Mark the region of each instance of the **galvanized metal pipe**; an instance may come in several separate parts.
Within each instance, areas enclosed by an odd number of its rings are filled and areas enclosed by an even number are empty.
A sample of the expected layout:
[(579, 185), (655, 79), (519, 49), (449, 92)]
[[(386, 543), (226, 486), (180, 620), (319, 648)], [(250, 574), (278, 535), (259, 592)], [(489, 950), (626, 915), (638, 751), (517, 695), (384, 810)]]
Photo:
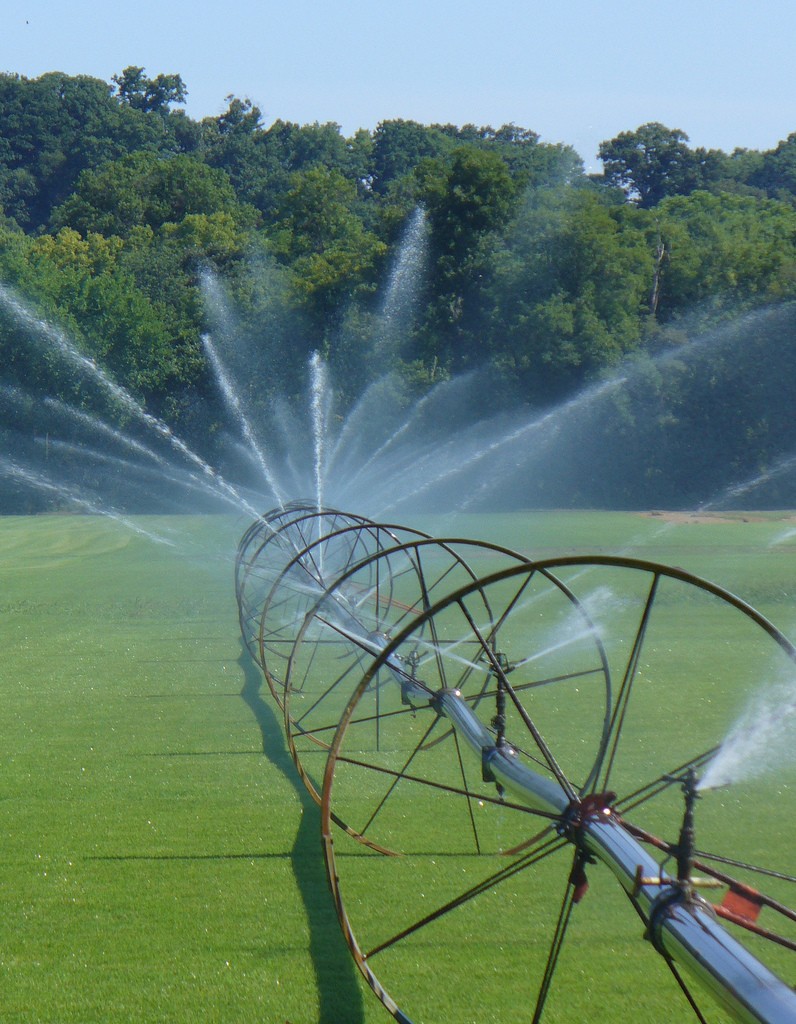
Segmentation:
[[(611, 870), (627, 893), (632, 895), (651, 924), (648, 936), (658, 950), (697, 977), (735, 1018), (744, 1024), (784, 1024), (796, 1022), (796, 993), (757, 959), (719, 924), (709, 904), (673, 879), (663, 878), (659, 884), (639, 884), (639, 878), (656, 878), (660, 872), (658, 864), (621, 823), (609, 807), (592, 809), (577, 825), (578, 841), (587, 852), (601, 861)], [(413, 695), (417, 704), (428, 702), (451, 723), (458, 736), (480, 756), (497, 783), (531, 809), (546, 811), (560, 817), (565, 829), (567, 815), (573, 810), (569, 799), (558, 784), (524, 765), (510, 746), (496, 747), (493, 737), (456, 690), (441, 690), (429, 701), (428, 690), (415, 685)]]

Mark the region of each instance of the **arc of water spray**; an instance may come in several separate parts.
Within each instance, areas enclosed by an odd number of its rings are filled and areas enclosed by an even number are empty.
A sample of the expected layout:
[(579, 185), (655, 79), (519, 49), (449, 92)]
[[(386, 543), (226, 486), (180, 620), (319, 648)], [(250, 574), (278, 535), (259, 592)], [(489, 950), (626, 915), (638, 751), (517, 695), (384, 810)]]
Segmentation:
[(796, 732), (796, 685), (792, 679), (787, 686), (770, 686), (752, 699), (723, 740), (699, 783), (699, 789), (706, 790), (719, 787), (764, 775), (794, 762), (794, 736)]
[(57, 484), (32, 470), (21, 466), (10, 459), (0, 456), (0, 473), (18, 479), (36, 489), (65, 498), (77, 507), (88, 513), (100, 515), (115, 521), (139, 535), (156, 543), (175, 546), (172, 541), (144, 529), (115, 510), (97, 505), (80, 496), (73, 488), (63, 484)]
[[(721, 491), (719, 495), (699, 505), (692, 514), (696, 516), (721, 509), (728, 501), (738, 498), (759, 486), (773, 480), (796, 467), (796, 452), (777, 459), (773, 466), (740, 483), (731, 485)], [(796, 529), (790, 529), (770, 541), (769, 547), (773, 547), (786, 541), (796, 534)], [(661, 527), (656, 533), (656, 537), (672, 528), (673, 524), (669, 523)]]
[(396, 504), (400, 504), (421, 494), (469, 468), (506, 446), (541, 429), (557, 418), (566, 415), (571, 409), (586, 403), (594, 401), (607, 392), (622, 385), (628, 379), (623, 376), (612, 379), (597, 386), (586, 393), (522, 426), (480, 449), (443, 474), (428, 479), (413, 490), (402, 493), (397, 502), (385, 506), (373, 514), (376, 519)]
[(254, 456), (266, 481), (280, 507), (284, 508), (285, 499), (252, 427), (249, 419), (243, 407), (240, 397), (233, 387), (228, 375), (209, 334), (202, 334), (202, 344), (210, 362), (226, 403), (236, 418), (245, 440)]
[(350, 483), (353, 483), (365, 473), (371, 465), (389, 451), (408, 432), (419, 417), (424, 409), (438, 393), (440, 388), (450, 386), (447, 381), (429, 391), (416, 402), (402, 425), (378, 448), (363, 462), (350, 479)]
[(398, 249), (396, 258), (389, 275), (379, 316), (383, 341), (395, 343), (403, 328), (407, 328), (408, 308), (416, 300), (427, 260), (430, 233), (426, 211), (419, 205), (408, 217)]
[(762, 471), (751, 479), (727, 487), (721, 494), (698, 507), (697, 513), (706, 512), (720, 506), (728, 500), (739, 497), (760, 485), (769, 482), (796, 466), (796, 454), (791, 454), (779, 458), (771, 468)]
[[(96, 433), (109, 438), (121, 446), (152, 461), (156, 467), (148, 471), (157, 474), (160, 479), (215, 498), (240, 510), (240, 502), (205, 475), (200, 477), (186, 469), (181, 470), (155, 451), (94, 415), (67, 405), (58, 399), (48, 396), (42, 399), (18, 388), (0, 384), (0, 395), (13, 404), (20, 405), (26, 400), (51, 408), (60, 416), (73, 420)], [(109, 456), (84, 446), (50, 438), (48, 443), (51, 448), (60, 447), (85, 457), (135, 469), (139, 473), (146, 473), (145, 467), (113, 456)], [(51, 490), (43, 483), (44, 479), (31, 468), (26, 469), (17, 462), (14, 475), (29, 474), (27, 482), (41, 490)], [(89, 502), (86, 510), (104, 514), (103, 509)], [(74, 502), (82, 501), (73, 489), (68, 496)], [(55, 493), (59, 490), (58, 485), (53, 485)]]
[(140, 421), (169, 443), (173, 449), (195, 465), (206, 475), (216, 481), (219, 487), (228, 492), (236, 501), (239, 508), (256, 517), (260, 514), (214, 469), (175, 435), (166, 423), (146, 411), (130, 392), (118, 384), (92, 359), (82, 354), (63, 332), (47, 321), (36, 317), (6, 285), (0, 284), (0, 303), (23, 326), (52, 344), (60, 355), (91, 378), (114, 400)]
[[(345, 447), (351, 437), (356, 437), (358, 433), (366, 425), (360, 422), (364, 418), (369, 405), (389, 378), (382, 377), (370, 383), (346, 416), (342, 427), (327, 458), (326, 472), (330, 475), (337, 469), (336, 463), (341, 452), (345, 452)], [(373, 461), (375, 453), (349, 477), (349, 482), (353, 482), (360, 474), (365, 467)]]
[(231, 505), (239, 511), (239, 503), (231, 498), (227, 493), (209, 484), (206, 480), (187, 470), (175, 468), (167, 460), (158, 458), (158, 466), (145, 466), (127, 459), (101, 452), (83, 445), (52, 438), (47, 443), (51, 449), (58, 449), (81, 458), (108, 465), (118, 470), (126, 470), (142, 476), (149, 476), (160, 482), (171, 483), (183, 489), (207, 495)]
[[(324, 459), (326, 447), (328, 384), (325, 365), (318, 351), (314, 351), (310, 360), (310, 381), (311, 393), (310, 410), (313, 440), (313, 460), (317, 510), (320, 514), (324, 504)], [(323, 576), (323, 545), (319, 551), (319, 571)], [(322, 537), (321, 516), (318, 515), (318, 540)]]
[(153, 461), (159, 466), (165, 468), (169, 466), (168, 461), (150, 448), (107, 423), (98, 417), (67, 405), (63, 402), (50, 396), (46, 396), (43, 400), (43, 404), (53, 409), (59, 414), (65, 417), (70, 418), (92, 430), (109, 438), (126, 448)]
[(326, 448), (327, 411), (325, 399), (328, 395), (328, 382), (325, 365), (318, 351), (314, 351), (310, 360), (310, 407), (313, 441), (313, 465), (317, 507), (319, 512), (323, 506), (324, 476), (324, 459)]

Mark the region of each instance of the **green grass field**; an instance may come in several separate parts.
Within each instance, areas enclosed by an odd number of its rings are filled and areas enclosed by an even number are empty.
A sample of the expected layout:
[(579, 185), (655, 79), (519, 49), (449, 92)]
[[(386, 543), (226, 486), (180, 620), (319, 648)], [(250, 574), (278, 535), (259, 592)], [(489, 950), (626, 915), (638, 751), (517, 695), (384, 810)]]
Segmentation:
[[(240, 641), (233, 587), (234, 548), (247, 523), (230, 517), (139, 519), (142, 529), (175, 537), (175, 547), (155, 543), (106, 518), (50, 516), (0, 519), (3, 768), (0, 783), (0, 1022), (64, 1024), (226, 1021), (270, 1024), (368, 1024), (390, 1018), (360, 980), (340, 933), (328, 891), (319, 839), (319, 812), (302, 788), (286, 750), (280, 715)], [(435, 533), (495, 540), (529, 554), (620, 553), (660, 560), (714, 580), (755, 605), (789, 636), (796, 632), (796, 538), (786, 537), (795, 524), (781, 514), (671, 519), (622, 513), (532, 513), (412, 522)], [(566, 969), (567, 1000), (551, 1007), (551, 1021), (690, 1020), (669, 974), (640, 935), (639, 921), (598, 871)], [(479, 944), (514, 940), (454, 918), (406, 969), (416, 973), (417, 991), (465, 984), (496, 985), (477, 1020), (508, 1020), (500, 991), (521, 984), (523, 965), (512, 953), (502, 979), (487, 978)], [(769, 801), (788, 801), (789, 813), (777, 815), (764, 842), (774, 864), (791, 870), (793, 771), (761, 790)], [(526, 915), (528, 930), (544, 927), (541, 902)], [(461, 1024), (451, 1000), (450, 1016), (421, 1024)], [(386, 912), (400, 897), (400, 888), (382, 894)], [(772, 818), (760, 803), (759, 829), (767, 828)], [(439, 970), (452, 949), (457, 970)], [(705, 657), (714, 638), (705, 630)]]

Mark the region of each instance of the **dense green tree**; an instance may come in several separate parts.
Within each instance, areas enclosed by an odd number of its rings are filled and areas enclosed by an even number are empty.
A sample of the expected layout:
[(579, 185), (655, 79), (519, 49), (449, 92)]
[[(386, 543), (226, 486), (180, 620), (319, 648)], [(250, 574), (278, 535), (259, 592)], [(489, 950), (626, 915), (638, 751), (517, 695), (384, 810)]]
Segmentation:
[(565, 188), (533, 194), (515, 221), (498, 256), (492, 288), (494, 328), (489, 337), (491, 360), (499, 367), (509, 387), (537, 400), (564, 392), (579, 381), (591, 378), (640, 345), (647, 319), (654, 263), (643, 216), (607, 201), (598, 190)]
[(350, 151), (346, 140), (341, 133), (340, 126), (335, 123), (316, 123), (301, 125), (285, 123), (279, 129), (279, 140), (282, 148), (281, 163), (289, 170), (302, 170), (321, 166), (331, 170), (335, 170), (347, 177), (350, 172)]
[(446, 367), (456, 370), (482, 361), (484, 318), (489, 315), (483, 304), (484, 286), (490, 274), (491, 255), (500, 231), (509, 219), (516, 196), (516, 187), (502, 158), (496, 153), (472, 146), (459, 146), (445, 161), (425, 160), (417, 169), (419, 195), (428, 212), (432, 239), (430, 295), (423, 331), (426, 358), (441, 360)]
[(391, 200), (405, 191), (414, 171), (420, 173), (424, 160), (436, 159), (442, 168), (455, 149), (463, 146), (490, 151), (499, 156), (517, 188), (556, 185), (575, 182), (583, 176), (583, 162), (570, 146), (541, 144), (537, 133), (513, 124), (503, 125), (497, 129), (469, 124), (459, 127), (452, 124), (425, 126), (412, 121), (395, 120), (382, 122), (373, 134), (370, 172), (367, 181), (376, 194)]
[(765, 155), (759, 151), (737, 148), (720, 162), (715, 178), (706, 186), (710, 191), (764, 197), (766, 191), (755, 182), (759, 175), (764, 162)]
[(86, 76), (68, 76), (59, 72), (53, 72), (32, 80), (17, 75), (0, 75), (0, 200), (5, 215), (13, 218), (28, 231), (38, 229), (48, 221), (52, 209), (70, 194), (80, 173), (131, 152), (141, 150), (156, 152), (174, 150), (176, 142), (164, 119), (122, 104), (111, 95), (111, 87), (105, 82)]
[(211, 214), (223, 211), (235, 216), (242, 222), (252, 224), (255, 212), (240, 205), (227, 175), (188, 155), (180, 155), (164, 158), (152, 153), (140, 152), (104, 164), (97, 170), (87, 170), (79, 177), (74, 193), (54, 211), (51, 220), (54, 228), (69, 226), (85, 234), (89, 232), (125, 236), (136, 227), (146, 225), (156, 228), (167, 222), (179, 222), (188, 214)]
[(153, 79), (146, 76), (143, 67), (129, 66), (119, 76), (112, 76), (112, 81), (116, 86), (116, 97), (122, 105), (153, 115), (159, 115), (164, 122), (170, 143), (170, 148), (177, 152), (193, 153), (201, 146), (201, 126), (187, 116), (183, 109), (173, 109), (174, 105), (184, 103), (189, 91), (179, 74), (159, 74)]
[(123, 70), (121, 74), (112, 76), (112, 81), (116, 84), (118, 97), (130, 107), (146, 112), (166, 113), (173, 104), (185, 102), (187, 95), (187, 89), (179, 74), (159, 74), (153, 79), (146, 77), (143, 67), (129, 66)]
[[(33, 357), (30, 334), (26, 325), (13, 315), (5, 303), (0, 303), (0, 364), (2, 368), (2, 383), (22, 385), (33, 390), (46, 375), (41, 360)], [(33, 241), (16, 226), (5, 223), (0, 225), (0, 282), (4, 293), (13, 299), (17, 295), (23, 295), (28, 290), (32, 272), (27, 258)]]
[(796, 133), (788, 136), (786, 140), (780, 142), (775, 149), (760, 155), (758, 166), (752, 169), (747, 179), (749, 183), (763, 190), (771, 197), (786, 199), (792, 203), (796, 194)]
[(796, 212), (789, 204), (746, 196), (698, 191), (687, 197), (673, 197), (662, 202), (656, 211), (656, 224), (665, 245), (665, 259), (662, 269), (662, 285), (658, 315), (661, 321), (699, 309), (704, 317), (725, 317), (741, 310), (792, 297), (796, 294)]
[(666, 196), (687, 194), (699, 188), (704, 188), (713, 180), (721, 177), (727, 157), (718, 151), (692, 150), (687, 146), (688, 136), (679, 129), (671, 129), (657, 122), (650, 122), (631, 132), (624, 132), (600, 145), (598, 154), (604, 165), (604, 177), (607, 184), (622, 188), (632, 200), (642, 207), (653, 207)]
[[(35, 319), (41, 315), (68, 338), (75, 348), (92, 358), (119, 381), (144, 400), (167, 394), (175, 379), (177, 351), (157, 304), (144, 294), (120, 263), (122, 239), (91, 235), (85, 239), (68, 228), (55, 235), (32, 239), (11, 263), (6, 253), (1, 263), (4, 280), (15, 288), (22, 304)], [(27, 388), (37, 388), (42, 394), (63, 398), (79, 407), (86, 401), (112, 412), (107, 395), (72, 361), (58, 357), (58, 345), (43, 341), (32, 323), (8, 317), (9, 308), (4, 307), (0, 346), (6, 379), (10, 373)]]
[(227, 172), (240, 199), (254, 206), (269, 220), (275, 215), (281, 198), (290, 188), (290, 174), (313, 167), (325, 167), (358, 181), (367, 174), (367, 160), (369, 156), (368, 133), (359, 133), (351, 143), (341, 135), (339, 126), (331, 123), (303, 125), (277, 120), (268, 128), (264, 126), (260, 109), (249, 100), (229, 96), (227, 110), (218, 117), (205, 119), (202, 124), (204, 157), (208, 164)]
[(459, 127), (453, 125), (435, 126), (441, 133), (461, 143), (492, 150), (500, 155), (519, 188), (569, 184), (576, 182), (583, 174), (583, 162), (572, 147), (560, 144), (540, 143), (538, 133), (511, 123), (503, 125), (497, 129), (487, 126), (466, 125)]
[(302, 302), (316, 317), (319, 325), (338, 315), (346, 301), (364, 290), (373, 291), (377, 270), (385, 254), (385, 245), (371, 232), (367, 230), (356, 212), (357, 192), (355, 184), (337, 171), (314, 167), (291, 176), (291, 186), (282, 201), (271, 238), (273, 250), (281, 261), (293, 268), (296, 292)]
[(263, 212), (271, 212), (277, 197), (286, 187), (287, 176), (268, 147), (260, 109), (249, 100), (229, 96), (227, 110), (216, 118), (205, 118), (202, 124), (202, 149), (205, 162), (227, 174), (239, 198)]
[[(0, 230), (0, 279), (13, 286), (24, 304), (68, 335), (78, 349), (95, 359), (152, 410), (166, 416), (188, 436), (198, 403), (207, 393), (206, 369), (199, 339), (205, 325), (206, 309), (199, 282), (204, 270), (213, 265), (226, 274), (238, 275), (251, 249), (251, 234), (241, 229), (228, 214), (187, 215), (179, 224), (166, 224), (156, 232), (150, 227), (136, 227), (126, 239), (90, 233), (85, 237), (68, 228), (33, 240), (18, 232)], [(38, 342), (36, 329), (10, 316), (5, 308), (0, 311), (0, 349), (6, 377), (79, 406), (87, 402), (112, 420), (125, 411), (107, 407), (107, 396), (90, 387), (90, 380), (67, 361), (55, 359), (55, 350)], [(206, 443), (207, 418), (203, 413), (197, 442), (199, 447)]]
[(85, 239), (70, 229), (64, 229), (54, 236), (44, 236), (33, 243), (27, 259), (36, 270), (42, 293), (53, 300), (56, 308), (79, 326), (84, 350), (136, 393), (143, 396), (166, 390), (174, 374), (174, 350), (154, 303), (137, 288), (133, 279), (118, 266), (122, 239), (90, 235)]
[(455, 143), (438, 128), (425, 126), (410, 120), (395, 119), (381, 122), (374, 131), (370, 177), (372, 187), (379, 193), (384, 194), (389, 186), (412, 172), (426, 158), (439, 157), (451, 151)]
[(428, 211), (434, 234), (434, 244), (439, 257), (465, 257), (480, 237), (503, 227), (509, 218), (517, 192), (505, 163), (499, 155), (472, 147), (463, 146), (457, 148), (443, 164), (438, 161), (425, 161), (418, 170), (419, 196)]
[(501, 151), (519, 185), (533, 188), (581, 184), (585, 179), (582, 159), (570, 145), (540, 143), (531, 149), (518, 152), (514, 147)]

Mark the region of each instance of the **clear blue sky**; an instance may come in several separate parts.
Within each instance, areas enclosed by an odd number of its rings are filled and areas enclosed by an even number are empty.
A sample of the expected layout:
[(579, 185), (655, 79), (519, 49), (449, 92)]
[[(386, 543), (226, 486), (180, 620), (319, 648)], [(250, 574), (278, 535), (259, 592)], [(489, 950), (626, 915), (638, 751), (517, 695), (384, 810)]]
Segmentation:
[(769, 149), (796, 129), (796, 76), (793, 57), (796, 40), (796, 0), (661, 0), (618, 3), (613, 0), (458, 0), (396, 0), (388, 5), (342, 0), (137, 0), (129, 4), (94, 0), (54, 3), (50, 0), (19, 0), (5, 11), (0, 51), (0, 70), (35, 77), (51, 69), (108, 79), (128, 65), (144, 66), (149, 74), (179, 72), (189, 89), (187, 111), (194, 119), (223, 112), (227, 94), (251, 98), (261, 109), (267, 124), (277, 118), (301, 122), (336, 121), (346, 134), (390, 118), (494, 125), (511, 122), (536, 130), (545, 141), (570, 143), (593, 169), (598, 142), (652, 120), (686, 131), (693, 146)]

